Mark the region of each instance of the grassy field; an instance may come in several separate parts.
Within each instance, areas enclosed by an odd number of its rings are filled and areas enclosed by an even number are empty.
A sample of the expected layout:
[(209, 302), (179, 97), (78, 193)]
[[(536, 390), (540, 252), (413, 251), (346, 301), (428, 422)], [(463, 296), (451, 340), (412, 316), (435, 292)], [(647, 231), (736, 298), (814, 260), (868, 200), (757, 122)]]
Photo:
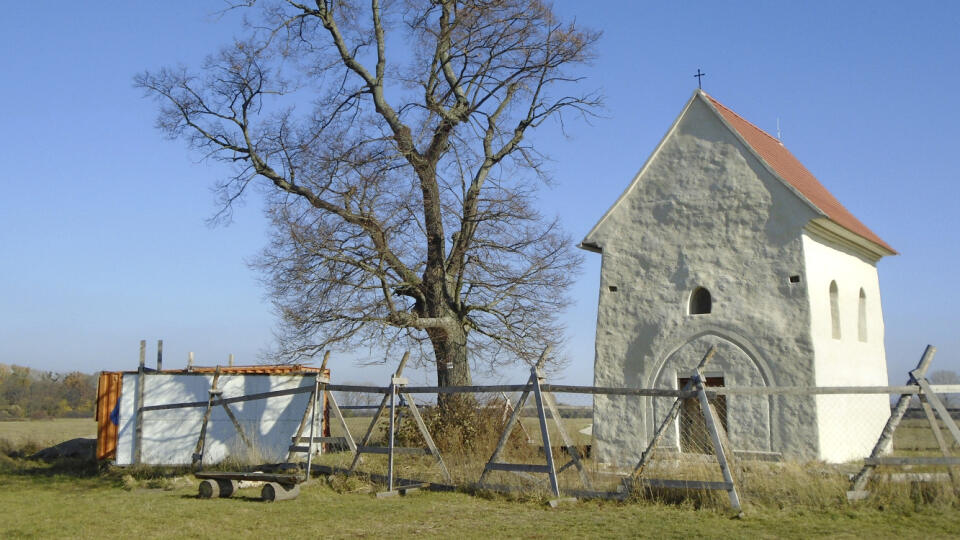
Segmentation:
[(380, 500), (367, 493), (350, 492), (351, 482), (330, 482), (321, 478), (304, 487), (299, 499), (269, 504), (257, 501), (258, 489), (243, 490), (233, 499), (199, 500), (193, 479), (137, 480), (120, 472), (97, 474), (95, 470), (60, 467), (9, 460), (0, 462), (0, 505), (4, 516), (0, 523), (0, 538), (74, 537), (79, 538), (129, 537), (163, 538), (184, 537), (353, 537), (394, 536), (486, 538), (609, 538), (632, 537), (682, 538), (737, 538), (749, 536), (764, 538), (806, 538), (816, 536), (840, 538), (874, 537), (879, 538), (912, 537), (947, 538), (960, 536), (960, 525), (955, 509), (931, 504), (884, 510), (873, 505), (845, 506), (815, 510), (805, 507), (748, 507), (744, 519), (731, 519), (724, 510), (644, 501), (623, 503), (605, 502), (581, 502), (552, 509), (539, 499), (511, 500), (496, 495), (482, 496), (459, 493), (425, 493)]
[[(750, 471), (746, 478), (745, 517), (731, 520), (724, 497), (713, 494), (681, 500), (664, 497), (636, 499), (627, 502), (585, 501), (550, 509), (544, 495), (528, 494), (518, 498), (486, 493), (420, 493), (404, 497), (377, 499), (371, 493), (384, 488), (355, 478), (320, 478), (303, 487), (299, 499), (269, 504), (258, 501), (259, 489), (242, 490), (234, 499), (197, 500), (197, 480), (172, 470), (115, 468), (103, 472), (92, 462), (43, 463), (11, 458), (0, 452), (0, 538), (201, 537), (346, 537), (395, 535), (434, 538), (445, 537), (604, 538), (627, 537), (702, 538), (805, 538), (813, 536), (839, 538), (960, 537), (957, 486), (906, 484), (873, 485), (874, 498), (850, 505), (842, 497), (848, 483), (843, 476), (824, 474), (822, 469), (778, 464)], [(0, 439), (22, 443), (55, 442), (79, 436), (93, 436), (96, 427), (90, 419), (0, 423)], [(920, 423), (909, 423), (896, 447), (905, 449), (925, 447)], [(428, 458), (398, 457), (398, 474), (420, 477)], [(365, 418), (350, 418), (350, 429), (359, 439), (370, 420)], [(330, 454), (319, 461), (344, 465), (348, 454)], [(533, 419), (523, 419), (531, 437), (539, 440), (538, 427)], [(568, 427), (572, 434), (590, 422), (586, 419), (572, 419)], [(363, 469), (378, 470), (377, 456), (370, 456)], [(445, 456), (452, 469), (458, 466), (456, 456)]]
[(96, 423), (93, 419), (75, 418), (65, 418), (63, 419), (19, 421), (0, 421), (0, 440), (5, 440), (11, 444), (18, 445), (31, 444), (39, 446), (47, 446), (78, 437), (89, 438), (95, 438), (97, 431)]

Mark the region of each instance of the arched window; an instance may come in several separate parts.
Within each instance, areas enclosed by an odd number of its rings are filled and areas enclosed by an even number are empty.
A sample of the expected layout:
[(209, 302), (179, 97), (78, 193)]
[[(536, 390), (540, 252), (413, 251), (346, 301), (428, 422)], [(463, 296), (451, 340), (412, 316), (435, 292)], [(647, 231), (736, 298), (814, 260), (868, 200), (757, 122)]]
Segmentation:
[(859, 294), (858, 326), (858, 339), (862, 342), (866, 342), (868, 337), (867, 334), (867, 324), (866, 320), (867, 314), (865, 290), (861, 287)]
[(707, 314), (711, 313), (712, 307), (712, 297), (708, 290), (702, 287), (698, 287), (691, 293), (689, 301), (688, 313), (692, 315), (699, 314)]
[(841, 339), (841, 333), (839, 309), (839, 296), (836, 281), (831, 281), (829, 289), (830, 301), (830, 311), (832, 327), (832, 337), (835, 339)]

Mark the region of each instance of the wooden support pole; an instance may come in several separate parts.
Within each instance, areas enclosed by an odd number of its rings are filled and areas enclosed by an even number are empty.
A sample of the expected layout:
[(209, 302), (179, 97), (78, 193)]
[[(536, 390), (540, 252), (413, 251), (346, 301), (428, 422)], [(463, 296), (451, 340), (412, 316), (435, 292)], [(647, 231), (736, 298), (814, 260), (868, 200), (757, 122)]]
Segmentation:
[[(484, 468), (478, 481), (478, 485), (484, 486), (486, 477), (489, 471), (493, 470), (493, 466), (497, 464), (512, 431), (518, 421), (523, 408), (532, 390), (532, 382), (535, 377), (531, 376), (527, 383), (523, 388), (522, 393), (505, 426), (495, 449)], [(552, 347), (547, 346), (541, 354), (534, 368), (542, 367)]]
[(188, 354), (187, 367), (187, 371), (191, 371), (193, 367), (194, 361), (194, 352), (192, 351), (191, 350)]
[[(389, 405), (392, 394), (392, 386), (384, 396), (370, 424), (355, 453), (353, 461), (351, 465), (348, 469), (347, 474), (352, 474), (361, 458), (361, 452), (358, 450), (367, 446), (377, 423), (382, 415)], [(403, 356), (393, 377), (400, 377), (410, 354), (407, 350)]]
[[(310, 405), (310, 409), (312, 410), (310, 420), (310, 440), (307, 446), (308, 450), (306, 471), (305, 476), (305, 481), (309, 481), (310, 479), (315, 432), (317, 401), (319, 396), (320, 374), (318, 374), (314, 383), (314, 390), (310, 395), (311, 404)], [(299, 441), (299, 432), (297, 436)]]
[(234, 354), (230, 353), (228, 359), (228, 366), (232, 367), (234, 364)]
[(429, 432), (413, 399), (410, 395), (401, 393), (401, 396), (403, 396), (423, 438), (430, 452), (435, 458), (441, 469), (444, 478), (446, 482), (452, 484), (453, 480), (442, 458), (433, 438)]
[(393, 492), (394, 468), (394, 453), (395, 431), (395, 424), (396, 386), (393, 378), (391, 381), (389, 397), (390, 403), (389, 429), (388, 440), (388, 491)]
[[(310, 395), (306, 406), (297, 430), (293, 439), (293, 446), (298, 445), (301, 437), (306, 427), (307, 423), (313, 412), (313, 409), (316, 403), (315, 397), (316, 387), (315, 385), (313, 391)], [(287, 463), (292, 462), (295, 451), (292, 446), (288, 452), (287, 459)], [(311, 431), (311, 441), (313, 437), (313, 433)]]
[[(640, 459), (630, 477), (630, 480), (636, 480), (642, 475), (643, 471), (651, 456), (654, 449), (659, 443), (667, 431), (673, 424), (679, 414), (682, 404), (683, 398), (678, 397), (675, 400), (664, 420), (659, 426), (647, 447), (642, 454)], [(706, 366), (716, 352), (716, 346), (711, 346), (695, 369), (699, 370)], [(690, 391), (694, 386), (693, 378), (684, 385), (682, 392)]]
[(727, 491), (732, 509), (737, 513), (741, 512), (741, 505), (732, 474), (727, 461), (724, 448), (722, 444), (718, 428), (719, 422), (715, 417), (707, 396), (705, 392), (705, 387), (703, 375), (699, 369), (696, 369), (694, 377), (701, 408), (705, 421), (706, 426), (711, 438), (718, 464), (719, 464), (724, 481), (731, 486)]
[(531, 369), (531, 380), (533, 384), (534, 394), (541, 430), (541, 437), (543, 444), (551, 487), (554, 496), (559, 497), (560, 493), (557, 476), (553, 459), (552, 450), (546, 418), (542, 394), (540, 384), (539, 369), (535, 367)]
[(926, 398), (936, 411), (947, 428), (954, 438), (956, 444), (960, 445), (960, 430), (947, 409), (939, 398), (929, 385), (925, 377), (921, 375), (917, 376), (912, 373), (910, 374), (915, 377), (916, 381), (924, 392)]
[[(951, 457), (950, 449), (945, 440), (942, 433), (937, 419), (924, 393), (919, 395), (921, 406), (928, 421), (942, 455), (945, 457)], [(956, 482), (957, 478), (953, 467), (949, 467), (948, 472), (952, 481)]]
[[(900, 397), (879, 437), (869, 457), (871, 459), (876, 459), (892, 447), (893, 434), (909, 406), (912, 394), (904, 394)], [(852, 481), (851, 488), (847, 493), (848, 500), (863, 498), (861, 493), (866, 486), (872, 473), (876, 466), (866, 462)], [(928, 344), (915, 370), (911, 374), (907, 384), (916, 384), (915, 376), (924, 376), (936, 352), (936, 347)]]
[(158, 340), (157, 345), (157, 371), (162, 371), (163, 355), (163, 340)]
[[(560, 414), (553, 397), (549, 392), (543, 392), (542, 396), (554, 420), (557, 430), (566, 449), (571, 458), (571, 463), (577, 468), (581, 483), (584, 489), (588, 490), (592, 489), (590, 481), (582, 464), (578, 450), (569, 436), (563, 424), (563, 420)], [(569, 464), (564, 466), (565, 469)]]
[(135, 439), (134, 464), (140, 464), (142, 459), (143, 419), (145, 371), (146, 340), (141, 340), (140, 345), (138, 373), (138, 380), (136, 396)]
[(214, 402), (215, 394), (220, 373), (220, 369), (218, 365), (215, 370), (210, 389), (208, 391), (208, 400), (207, 405), (202, 422), (201, 429), (192, 459), (192, 466), (197, 467), (202, 466), (203, 458), (205, 451), (205, 439), (208, 425)]
[(247, 438), (243, 429), (240, 423), (230, 408), (228, 404), (223, 401), (222, 395), (218, 395), (217, 399), (219, 403), (224, 409), (229, 419), (230, 419), (242, 440), (248, 449), (253, 449), (252, 442)]
[(334, 414), (334, 416), (339, 422), (344, 432), (344, 438), (348, 447), (352, 453), (356, 453), (357, 446), (351, 434), (340, 409), (332, 392), (326, 391), (326, 397)]

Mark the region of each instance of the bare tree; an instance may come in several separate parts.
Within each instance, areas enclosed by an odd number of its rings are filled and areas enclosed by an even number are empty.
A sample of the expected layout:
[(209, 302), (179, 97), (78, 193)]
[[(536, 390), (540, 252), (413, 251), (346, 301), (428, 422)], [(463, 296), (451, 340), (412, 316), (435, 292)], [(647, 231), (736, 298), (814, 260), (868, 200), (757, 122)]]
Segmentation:
[(217, 186), (226, 211), (255, 181), (266, 185), (273, 238), (259, 262), (283, 320), (281, 340), (286, 355), (311, 355), (334, 343), (381, 347), (421, 345), (422, 359), (435, 362), (439, 385), (470, 385), (471, 367), (534, 359), (546, 345), (561, 340), (563, 329), (556, 316), (569, 302), (566, 291), (581, 261), (556, 221), (543, 218), (533, 207), (537, 184), (546, 179), (542, 157), (526, 142), (529, 132), (551, 117), (562, 121), (563, 112), (590, 114), (600, 97), (581, 89), (581, 79), (568, 69), (589, 62), (598, 34), (558, 20), (550, 6), (533, 0), (412, 0), (361, 5), (345, 0), (319, 0), (312, 6), (290, 0), (269, 5), (248, 36), (210, 58), (199, 74), (169, 68), (136, 76), (136, 84), (162, 103), (158, 126), (171, 137), (182, 137), (210, 158), (234, 165), (235, 173)]

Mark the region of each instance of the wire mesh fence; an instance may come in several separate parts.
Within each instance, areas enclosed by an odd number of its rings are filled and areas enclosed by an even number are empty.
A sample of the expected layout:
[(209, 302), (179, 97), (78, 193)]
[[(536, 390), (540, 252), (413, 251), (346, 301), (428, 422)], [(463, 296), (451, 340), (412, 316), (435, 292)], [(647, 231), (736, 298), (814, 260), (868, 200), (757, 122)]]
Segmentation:
[[(547, 408), (541, 414), (532, 399), (523, 405), (500, 461), (530, 467), (488, 470), (491, 453), (517, 403), (520, 386), (510, 388), (511, 392), (469, 390), (476, 406), (474, 422), (486, 422), (486, 430), (472, 428), (445, 435), (435, 403), (422, 401), (420, 410), (437, 442), (455, 486), (474, 487), (487, 470), (486, 485), (496, 489), (519, 490), (534, 494), (551, 492), (548, 475), (542, 474), (547, 450), (551, 453), (559, 489), (567, 493), (594, 493), (623, 498), (636, 493), (669, 498), (692, 498), (723, 503), (730, 479), (745, 499), (774, 501), (785, 496), (805, 498), (813, 505), (841, 498), (877, 444), (892, 412), (892, 406), (904, 391), (913, 392), (912, 402), (882, 452), (883, 456), (960, 458), (960, 447), (950, 433), (950, 420), (938, 416), (932, 406), (933, 424), (924, 409), (917, 387), (870, 387), (861, 392), (838, 388), (726, 388), (706, 376), (702, 397), (694, 391), (651, 389), (621, 389), (621, 398), (645, 404), (655, 421), (636, 430), (648, 454), (641, 474), (635, 475), (640, 455), (613, 464), (596, 458), (597, 445), (618, 444), (618, 440), (605, 441), (594, 432), (606, 420), (584, 407), (559, 407), (559, 426)], [(874, 482), (945, 482), (949, 490), (960, 487), (950, 475), (950, 467), (942, 462), (901, 466), (891, 462), (876, 467)], [(444, 483), (436, 466), (428, 457), (404, 454), (398, 461), (396, 476), (434, 483)], [(398, 406), (396, 419), (398, 445), (422, 446), (424, 442), (416, 437), (411, 416)], [(356, 438), (371, 427), (374, 409), (359, 409), (346, 419)], [(561, 438), (560, 425), (579, 452), (588, 484), (568, 462), (570, 455)], [(388, 472), (383, 456), (365, 456), (359, 471), (382, 475)], [(383, 415), (372, 429), (378, 444), (387, 444), (389, 416)], [(543, 392), (558, 396), (577, 391), (578, 387), (543, 385)], [(344, 465), (350, 456), (327, 455), (327, 463)], [(803, 436), (790, 438), (784, 432), (801, 424)], [(656, 428), (663, 427), (664, 434), (657, 444), (649, 445)], [(778, 425), (778, 417), (792, 414), (796, 424)], [(603, 395), (604, 389), (580, 387), (583, 392)], [(668, 420), (669, 405), (677, 403), (677, 414)], [(951, 386), (930, 388), (935, 391), (960, 390)], [(725, 464), (718, 460), (718, 450), (725, 450)], [(625, 486), (624, 479), (634, 476), (639, 480)], [(708, 418), (713, 420), (716, 438), (712, 435)], [(678, 389), (690, 381), (681, 378)], [(710, 408), (705, 414), (703, 397)], [(544, 426), (549, 445), (544, 444)], [(731, 479), (723, 474), (726, 465)]]

